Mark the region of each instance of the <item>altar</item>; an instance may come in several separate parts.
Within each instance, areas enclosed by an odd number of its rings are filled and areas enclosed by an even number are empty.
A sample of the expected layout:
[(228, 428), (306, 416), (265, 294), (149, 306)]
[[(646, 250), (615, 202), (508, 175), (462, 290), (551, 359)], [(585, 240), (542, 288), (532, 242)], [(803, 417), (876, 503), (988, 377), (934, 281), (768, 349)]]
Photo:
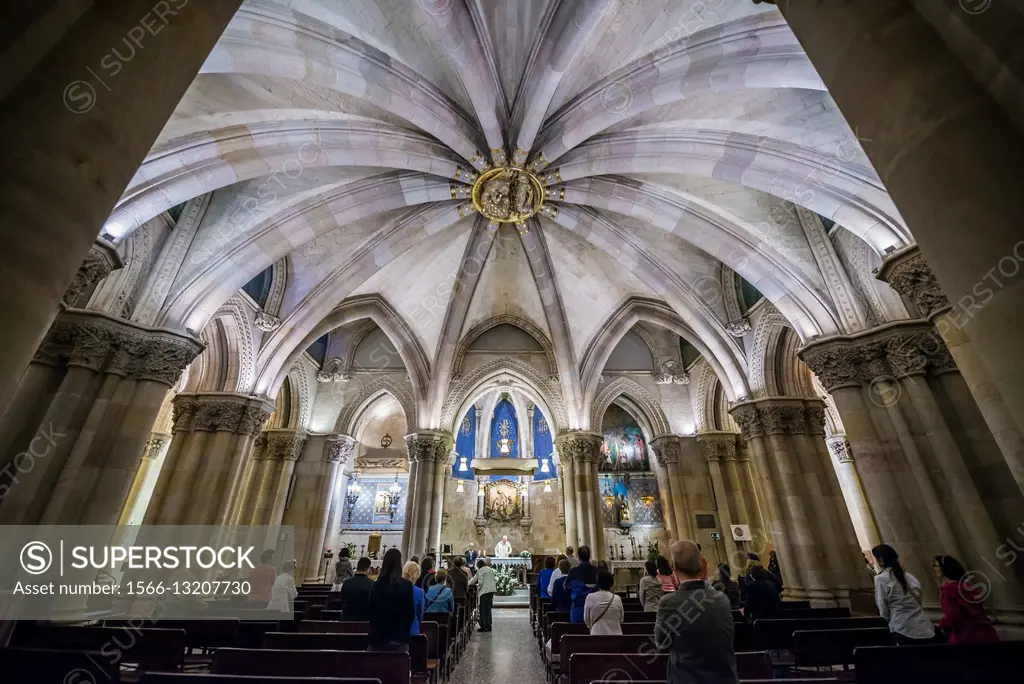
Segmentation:
[(511, 568), (517, 570), (520, 575), (520, 582), (527, 585), (527, 574), (532, 566), (532, 557), (525, 557), (517, 556), (505, 558), (490, 557), (486, 559), (491, 566), (496, 569), (500, 567)]

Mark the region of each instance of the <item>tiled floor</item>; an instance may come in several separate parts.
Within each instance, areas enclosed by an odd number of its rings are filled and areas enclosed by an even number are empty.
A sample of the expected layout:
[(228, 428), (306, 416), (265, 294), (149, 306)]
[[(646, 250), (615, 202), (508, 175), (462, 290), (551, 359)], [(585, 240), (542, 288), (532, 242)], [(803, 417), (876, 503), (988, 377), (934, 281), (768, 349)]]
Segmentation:
[(451, 684), (475, 684), (510, 681), (541, 684), (545, 683), (545, 671), (530, 624), (528, 609), (500, 609), (493, 612), (493, 631), (489, 633), (475, 633), (465, 654), (453, 673)]

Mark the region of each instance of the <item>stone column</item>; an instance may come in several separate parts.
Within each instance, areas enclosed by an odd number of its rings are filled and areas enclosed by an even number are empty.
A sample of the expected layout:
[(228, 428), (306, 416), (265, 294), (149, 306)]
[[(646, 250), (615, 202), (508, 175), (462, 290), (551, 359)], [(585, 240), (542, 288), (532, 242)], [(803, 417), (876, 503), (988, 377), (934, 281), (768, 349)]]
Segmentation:
[(576, 547), (580, 546), (580, 538), (576, 510), (576, 492), (574, 472), (574, 464), (572, 460), (572, 451), (564, 453), (558, 450), (558, 466), (560, 486), (562, 494), (563, 508), (565, 521), (566, 545)]
[(702, 455), (708, 462), (716, 504), (719, 525), (726, 551), (726, 557), (730, 567), (741, 568), (744, 556), (739, 550), (731, 533), (733, 518), (730, 508), (731, 499), (722, 472), (722, 463), (735, 460), (735, 434), (697, 434), (697, 442)]
[[(88, 6), (69, 29), (21, 79), (0, 106), (0, 138), (6, 141), (0, 154), (5, 172), (0, 180), (0, 225), (11, 228), (0, 269), (0, 309), (8, 315), (0, 364), (0, 408), (5, 405), (57, 313), (62, 295), (109, 215), (242, 0), (179, 3), (160, 12), (151, 0), (127, 0)], [(129, 61), (111, 61), (110, 48), (135, 39), (139, 46)]]
[(433, 467), (433, 477), (429, 523), (425, 552), (429, 553), (432, 549), (439, 553), (440, 549), (440, 539), (447, 480), (449, 474), (454, 463), (454, 452), (450, 452), (445, 458), (434, 462)]
[(340, 472), (355, 449), (356, 441), (352, 436), (342, 434), (316, 435), (320, 449), (310, 448), (296, 466), (298, 477), (292, 498), (293, 502), (285, 515), (284, 524), (294, 526), (296, 531), (296, 558), (301, 559), (302, 575), (306, 582), (325, 581), (325, 576), (321, 572), (324, 541), (328, 532), (328, 522)]
[(265, 397), (222, 392), (180, 393), (173, 398), (174, 420), (174, 435), (145, 517), (146, 524), (166, 524), (211, 525), (231, 522), (242, 488), (242, 480), (252, 449), (255, 437), (272, 411), (273, 404)]
[[(406, 547), (406, 555), (423, 555), (432, 539), (431, 524), (433, 505), (435, 496), (443, 506), (443, 492), (435, 492), (437, 469), (438, 464), (447, 465), (454, 441), (450, 434), (434, 431), (419, 431), (407, 435), (405, 439), (411, 466), (415, 475), (415, 494), (410, 493), (406, 516), (411, 518), (409, 528), (410, 537)], [(443, 488), (443, 472), (440, 486)], [(437, 532), (432, 534), (435, 542)], [(439, 530), (440, 511), (437, 530)]]
[(659, 493), (659, 498), (662, 508), (665, 527), (671, 541), (675, 542), (680, 540), (677, 529), (675, 518), (675, 506), (672, 496), (670, 483), (667, 468), (652, 443), (651, 448), (655, 456), (652, 460), (652, 469), (655, 475)]
[(882, 542), (858, 474), (853, 464), (854, 458), (852, 447), (845, 434), (828, 438), (826, 442), (847, 508), (850, 512), (857, 538), (863, 551), (867, 551)]
[(668, 476), (668, 490), (667, 494), (671, 502), (671, 511), (666, 511), (666, 516), (671, 513), (673, 521), (672, 527), (675, 531), (676, 540), (693, 539), (692, 516), (690, 512), (679, 469), (680, 451), (679, 438), (673, 435), (665, 435), (653, 439), (651, 445), (659, 462), (665, 465)]
[[(1006, 487), (993, 484), (1013, 480), (1005, 459), (989, 458), (977, 449), (997, 449), (995, 440), (973, 440), (959, 434), (959, 414), (977, 414), (975, 405), (956, 406), (943, 394), (944, 409), (937, 394), (959, 375), (944, 344), (925, 320), (891, 324), (855, 335), (829, 338), (809, 343), (800, 353), (834, 397), (856, 457), (855, 465), (883, 541), (896, 547), (910, 573), (930, 579), (931, 556), (940, 552), (958, 555), (968, 566), (983, 571), (997, 566), (992, 559), (1006, 534), (998, 534), (996, 520), (1005, 522), (1005, 505), (1019, 509), (1024, 502), (1016, 488), (1008, 499)], [(1021, 577), (1012, 570), (992, 580), (992, 592), (1003, 620), (1020, 622)], [(935, 604), (929, 591), (925, 603)]]
[(165, 454), (173, 436), (152, 433), (147, 441), (144, 453), (127, 499), (122, 511), (118, 524), (122, 526), (131, 525), (140, 525), (143, 518), (162, 466)]
[(68, 310), (55, 321), (36, 356), (54, 389), (33, 401), (35, 420), (28, 420), (20, 428), (3, 430), (11, 439), (0, 447), (0, 462), (8, 481), (0, 482), (6, 489), (0, 505), (0, 524), (117, 524), (128, 496), (164, 395), (203, 347), (196, 339), (164, 329), (152, 329), (96, 312)]
[[(970, 341), (987, 373), (983, 383), (996, 390), (1019, 432), (1024, 432), (1024, 366), (1018, 359), (1024, 344), (1024, 280), (1019, 271), (1024, 252), (1019, 225), (1019, 179), (1024, 177), (1024, 134), (930, 24), (907, 0), (881, 0), (869, 3), (781, 2), (778, 6), (863, 147), (950, 301), (956, 302), (956, 325)], [(965, 17), (967, 23), (988, 22), (988, 14)]]
[[(576, 524), (580, 545), (589, 545), (594, 559), (602, 557), (603, 523), (599, 508), (600, 496), (598, 489), (597, 467), (601, 457), (600, 448), (603, 442), (603, 437), (596, 433), (577, 431), (566, 431), (556, 437), (555, 444), (563, 464), (567, 459), (573, 463), (574, 480), (573, 485), (576, 510)], [(570, 501), (567, 491), (567, 510)]]
[(912, 245), (886, 256), (877, 276), (906, 298), (916, 307), (919, 314), (932, 322), (971, 391), (977, 405), (996, 442), (1019, 489), (1024, 493), (1024, 438), (987, 368), (965, 331), (961, 328), (950, 304), (933, 273), (916, 245)]

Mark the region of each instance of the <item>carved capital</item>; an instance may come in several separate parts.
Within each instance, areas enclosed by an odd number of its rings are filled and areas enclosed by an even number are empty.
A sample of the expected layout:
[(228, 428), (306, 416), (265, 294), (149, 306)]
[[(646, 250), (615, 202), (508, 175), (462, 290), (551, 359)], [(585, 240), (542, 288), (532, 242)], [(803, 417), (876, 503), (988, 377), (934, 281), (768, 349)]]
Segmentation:
[(755, 406), (751, 404), (744, 404), (733, 407), (729, 412), (740, 427), (742, 436), (746, 440), (764, 436), (765, 431)]
[(160, 453), (169, 440), (169, 436), (152, 433), (147, 440), (142, 458), (152, 460), (158, 458)]
[(843, 463), (852, 462), (854, 459), (851, 444), (844, 438), (829, 438), (827, 443), (830, 453), (835, 457), (838, 462)]
[(703, 458), (707, 461), (735, 460), (736, 456), (736, 442), (735, 435), (729, 434), (697, 434), (697, 443)]
[(840, 344), (826, 344), (800, 350), (799, 355), (816, 375), (826, 390), (830, 392), (843, 387), (859, 386), (861, 382), (857, 356), (847, 347)]
[(259, 329), (265, 332), (271, 332), (278, 329), (281, 325), (282, 321), (279, 317), (267, 313), (261, 310), (256, 313), (254, 321), (254, 326)]
[(243, 435), (257, 436), (262, 430), (263, 426), (271, 415), (273, 406), (269, 403), (264, 405), (250, 404), (246, 406), (240, 421), (238, 432)]
[(193, 421), (193, 429), (199, 431), (207, 431), (211, 432), (222, 431), (234, 432), (238, 428), (245, 410), (244, 399), (228, 398), (223, 399), (204, 396), (199, 396), (196, 411)]
[(172, 400), (172, 417), (173, 431), (178, 432), (183, 432), (191, 431), (193, 426), (193, 422), (198, 406), (198, 401), (194, 395), (188, 395), (179, 393)]
[(555, 440), (555, 445), (562, 463), (571, 462), (600, 463), (602, 458), (601, 449), (603, 442), (603, 436), (595, 433), (579, 431), (567, 431), (558, 435)]
[(112, 271), (122, 268), (123, 264), (114, 245), (102, 239), (97, 239), (77, 271), (62, 298), (63, 303), (69, 307), (74, 307), (85, 290), (109, 275)]
[(804, 406), (794, 405), (768, 405), (759, 406), (758, 410), (766, 435), (779, 434), (791, 435), (796, 434), (805, 434), (807, 430)]
[(825, 434), (826, 414), (824, 405), (810, 405), (805, 408), (806, 418), (806, 422), (809, 434), (818, 435)]
[(950, 304), (928, 264), (915, 244), (887, 256), (884, 260), (877, 277), (886, 282), (895, 290), (912, 301), (918, 309), (921, 316), (929, 318), (950, 308)]
[(305, 434), (301, 432), (288, 430), (289, 431), (275, 431), (265, 432), (267, 458), (274, 460), (298, 460), (306, 439)]
[(655, 438), (651, 441), (651, 446), (659, 463), (663, 465), (678, 464), (679, 462), (681, 450), (679, 438), (673, 435), (668, 435)]
[(435, 463), (447, 461), (454, 445), (454, 441), (451, 435), (443, 432), (425, 431), (408, 434), (405, 438), (410, 463)]
[(355, 450), (356, 442), (354, 437), (342, 434), (328, 435), (324, 455), (324, 460), (329, 463), (336, 463), (345, 464)]

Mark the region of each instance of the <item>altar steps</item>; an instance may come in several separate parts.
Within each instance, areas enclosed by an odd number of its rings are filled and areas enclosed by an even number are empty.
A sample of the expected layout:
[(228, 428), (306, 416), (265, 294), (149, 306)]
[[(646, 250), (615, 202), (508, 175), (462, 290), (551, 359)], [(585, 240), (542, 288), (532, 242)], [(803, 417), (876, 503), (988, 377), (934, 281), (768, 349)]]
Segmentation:
[(500, 608), (504, 609), (515, 608), (529, 608), (530, 602), (530, 594), (528, 588), (521, 588), (515, 590), (512, 595), (506, 596), (495, 595), (492, 606), (496, 609)]

